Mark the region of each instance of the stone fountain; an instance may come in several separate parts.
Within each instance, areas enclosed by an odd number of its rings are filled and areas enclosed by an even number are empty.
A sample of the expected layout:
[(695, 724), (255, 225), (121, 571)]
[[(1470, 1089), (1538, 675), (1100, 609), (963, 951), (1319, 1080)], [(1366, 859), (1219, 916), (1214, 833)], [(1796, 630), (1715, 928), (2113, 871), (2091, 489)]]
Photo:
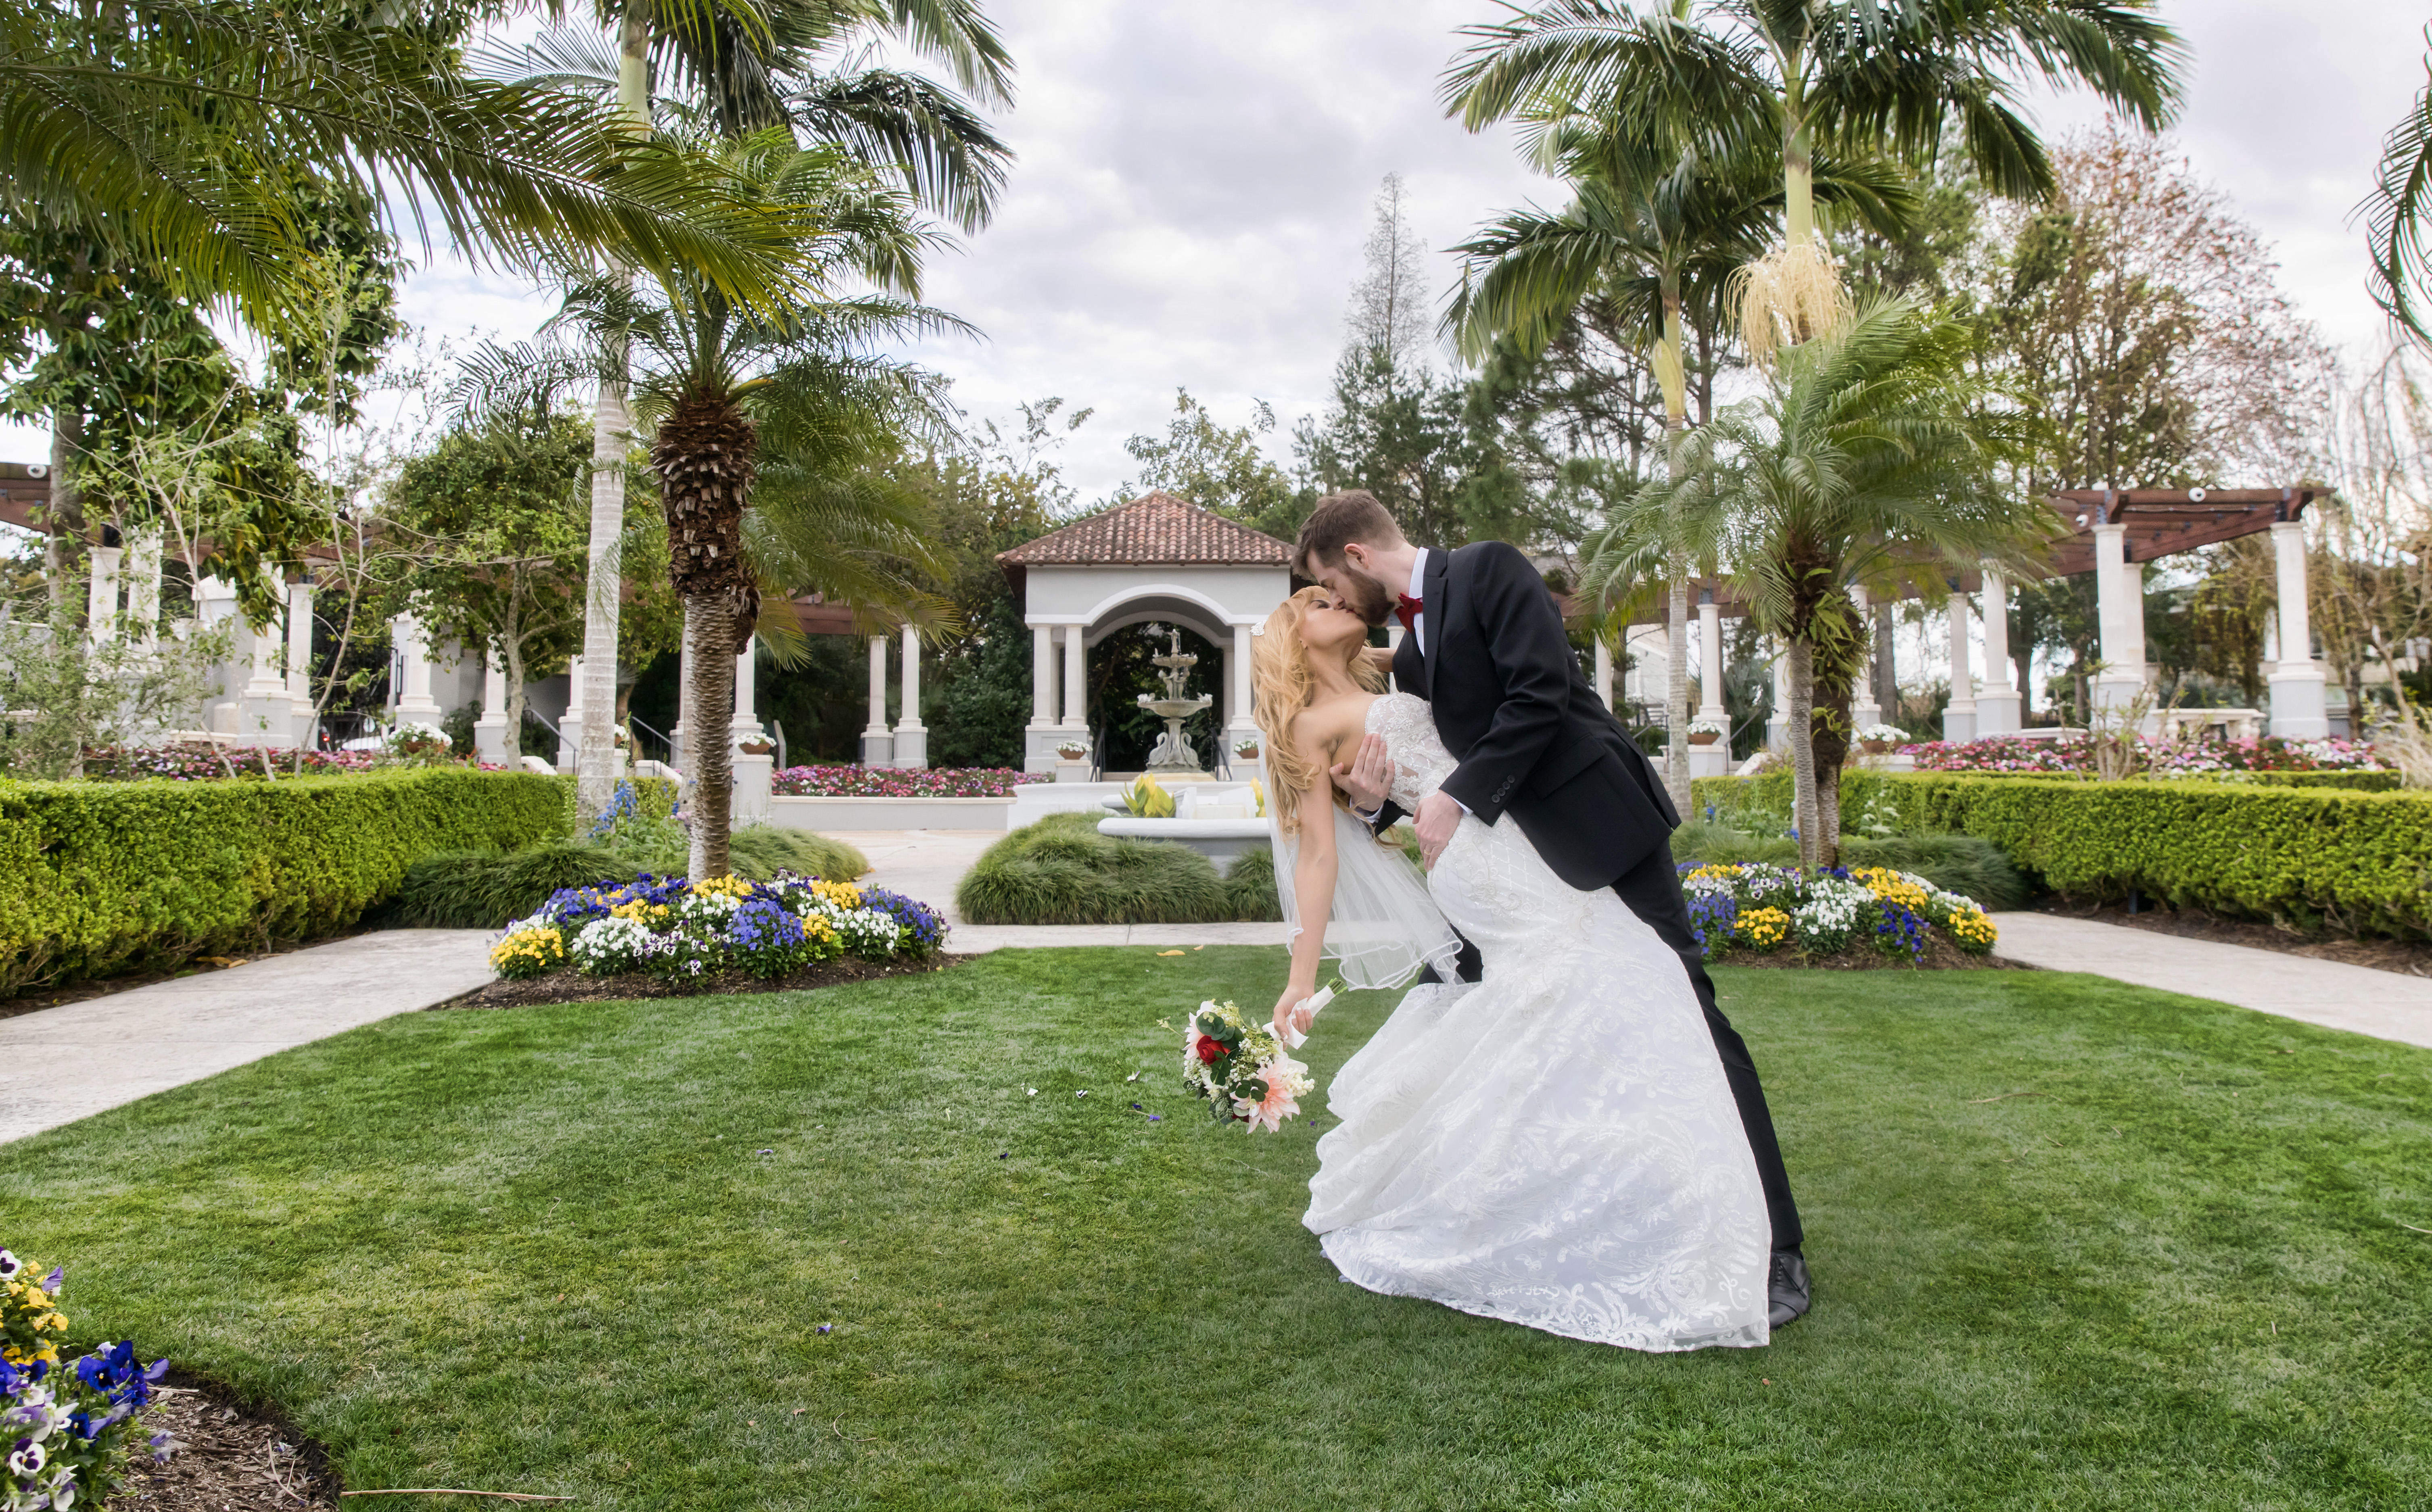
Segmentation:
[[(1154, 747), (1146, 771), (1153, 773), (1199, 773), (1205, 770), (1182, 729), (1186, 719), (1209, 708), (1214, 700), (1210, 697), (1186, 697), (1184, 692), (1191, 669), (1199, 659), (1181, 650), (1178, 630), (1169, 630), (1169, 652), (1150, 659), (1160, 670), (1159, 677), (1165, 687), (1164, 698), (1153, 698), (1147, 694), (1139, 695), (1139, 704), (1165, 720), (1168, 729)], [(1152, 637), (1157, 628), (1149, 627)]]

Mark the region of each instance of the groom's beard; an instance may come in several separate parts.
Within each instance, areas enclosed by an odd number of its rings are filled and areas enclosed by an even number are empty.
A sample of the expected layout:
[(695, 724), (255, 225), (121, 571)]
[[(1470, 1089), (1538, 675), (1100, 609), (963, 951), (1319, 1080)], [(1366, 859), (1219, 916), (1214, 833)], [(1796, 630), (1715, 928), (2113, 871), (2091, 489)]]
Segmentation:
[(1341, 594), (1346, 608), (1372, 627), (1384, 624), (1393, 607), (1393, 598), (1381, 582), (1346, 562), (1341, 569), (1343, 583)]

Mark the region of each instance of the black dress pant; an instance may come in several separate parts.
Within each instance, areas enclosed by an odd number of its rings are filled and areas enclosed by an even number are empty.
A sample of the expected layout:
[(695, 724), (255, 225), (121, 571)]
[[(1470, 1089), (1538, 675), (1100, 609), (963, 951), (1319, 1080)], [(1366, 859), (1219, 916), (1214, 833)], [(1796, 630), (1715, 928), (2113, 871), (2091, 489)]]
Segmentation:
[[(1744, 1125), (1765, 1198), (1774, 1251), (1799, 1250), (1804, 1235), (1758, 1072), (1744, 1040), (1720, 1012), (1700, 948), (1691, 931), (1677, 870), (1666, 843), (1613, 883), (1613, 890), (1636, 916), (1652, 927), (1662, 941), (1679, 954), (1706, 1019)], [(1479, 981), (1482, 968), (1478, 949), (1464, 938), (1456, 967), (1459, 981)], [(1438, 980), (1430, 968), (1422, 980)]]

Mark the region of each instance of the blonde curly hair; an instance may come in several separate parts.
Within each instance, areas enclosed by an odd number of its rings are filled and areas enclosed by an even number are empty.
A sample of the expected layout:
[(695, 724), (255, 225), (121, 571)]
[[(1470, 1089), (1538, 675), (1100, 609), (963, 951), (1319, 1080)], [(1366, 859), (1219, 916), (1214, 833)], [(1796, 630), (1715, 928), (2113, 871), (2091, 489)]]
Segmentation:
[[(1324, 762), (1314, 753), (1301, 751), (1291, 737), (1292, 721), (1310, 703), (1314, 683), (1309, 648), (1300, 632), (1310, 604), (1330, 597), (1325, 589), (1311, 586), (1296, 592), (1277, 606), (1253, 642), (1252, 671), (1255, 719), (1262, 733), (1269, 781), (1269, 801), (1280, 829), (1287, 833), (1298, 833), (1297, 801), (1301, 793), (1324, 787), (1334, 794), (1336, 802), (1347, 802), (1332, 785)], [(1355, 640), (1346, 649), (1344, 669), (1356, 683), (1374, 694), (1385, 692), (1386, 676), (1364, 656), (1365, 644)]]

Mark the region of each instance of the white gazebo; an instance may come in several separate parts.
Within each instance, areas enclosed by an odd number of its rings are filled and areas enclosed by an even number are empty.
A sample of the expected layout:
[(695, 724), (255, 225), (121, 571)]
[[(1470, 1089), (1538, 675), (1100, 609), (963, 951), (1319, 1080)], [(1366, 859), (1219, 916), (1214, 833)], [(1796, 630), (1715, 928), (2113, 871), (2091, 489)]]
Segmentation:
[(1148, 621), (1181, 626), (1218, 647), (1222, 663), (1220, 716), (1225, 748), (1253, 731), (1250, 660), (1252, 632), (1291, 592), (1291, 549), (1286, 544), (1164, 492), (1155, 492), (1001, 553), (998, 561), (1022, 599), (1024, 618), (1033, 634), (1034, 714), (1025, 731), (1025, 768), (1042, 774), (1056, 771), (1057, 744), (1089, 739), (1087, 722), (1087, 648), (1115, 630)]

